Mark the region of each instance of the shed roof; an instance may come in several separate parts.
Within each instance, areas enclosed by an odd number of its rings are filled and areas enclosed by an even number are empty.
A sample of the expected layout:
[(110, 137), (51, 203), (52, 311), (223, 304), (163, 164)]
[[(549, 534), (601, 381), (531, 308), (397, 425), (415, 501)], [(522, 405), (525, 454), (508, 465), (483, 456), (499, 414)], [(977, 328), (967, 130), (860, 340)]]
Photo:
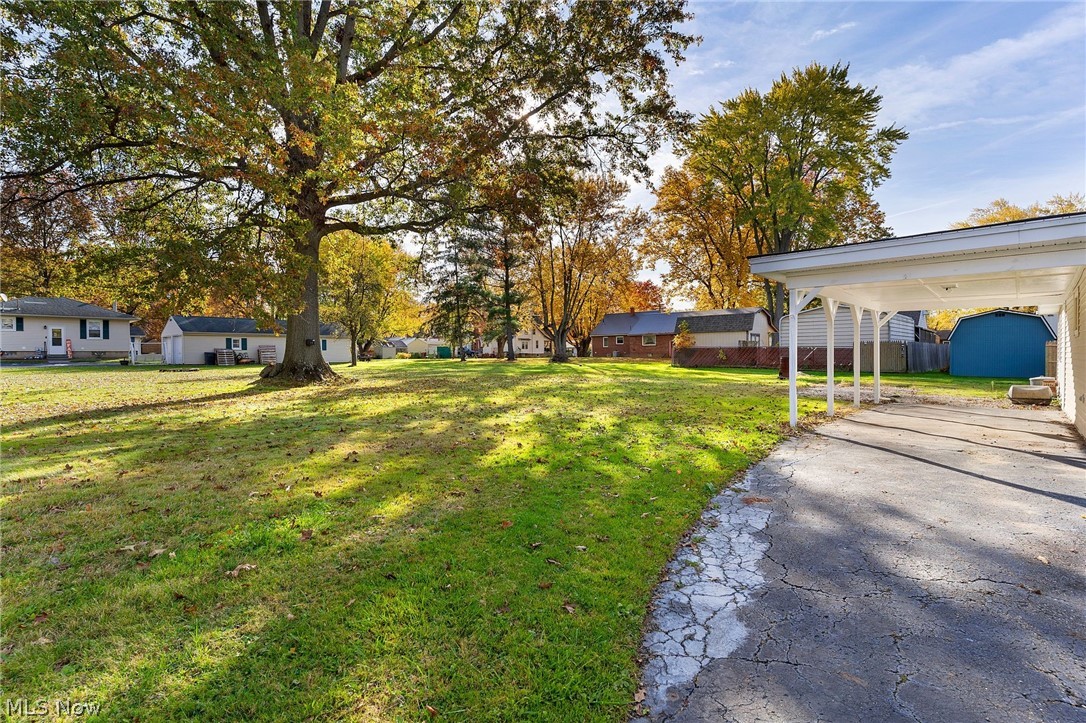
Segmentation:
[(1036, 314), (1005, 309), (994, 309), (964, 316), (958, 318), (946, 339), (950, 342), (954, 334), (958, 329), (962, 321), (969, 323), (969, 320), (992, 315), (1004, 316), (1009, 315), (1014, 315), (1036, 319), (1041, 322), (1054, 341), (1057, 337), (1056, 331), (1048, 317)]
[(61, 317), (88, 319), (107, 319), (136, 320), (134, 316), (121, 312), (95, 305), (64, 297), (23, 297), (16, 299), (12, 299), (0, 305), (0, 313), (15, 314), (20, 314), (28, 316)]
[[(268, 335), (282, 334), (286, 327), (286, 322), (282, 320), (275, 320), (276, 328), (267, 327), (259, 328), (255, 319), (240, 318), (173, 315), (171, 318), (183, 332), (190, 333), (223, 334)], [(340, 328), (333, 324), (322, 324), (320, 331), (321, 336), (335, 336), (340, 334)]]
[[(680, 312), (676, 321), (676, 329), (679, 322), (685, 321), (690, 332), (694, 333), (751, 331), (754, 327), (754, 320), (760, 314), (764, 314), (768, 317), (768, 312), (760, 307), (751, 307), (734, 309)], [(771, 319), (770, 326), (774, 326)]]

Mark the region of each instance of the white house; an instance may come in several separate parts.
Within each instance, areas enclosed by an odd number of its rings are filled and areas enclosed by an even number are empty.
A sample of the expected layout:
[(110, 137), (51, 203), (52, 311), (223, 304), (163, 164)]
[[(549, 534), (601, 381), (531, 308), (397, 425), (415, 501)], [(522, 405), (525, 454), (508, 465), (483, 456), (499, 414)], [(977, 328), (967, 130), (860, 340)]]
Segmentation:
[(429, 346), (425, 338), (413, 337), (394, 337), (387, 340), (392, 344), (395, 349), (396, 353), (406, 353), (412, 356), (426, 356), (428, 352)]
[(129, 328), (135, 317), (121, 312), (63, 297), (25, 297), (0, 303), (0, 351), (4, 358), (122, 358), (128, 356), (131, 346)]
[(723, 348), (747, 346), (754, 347), (771, 346), (771, 334), (777, 330), (772, 319), (766, 309), (759, 307), (678, 312), (674, 331), (679, 332), (679, 326), (684, 323), (693, 335), (696, 347), (707, 348)]
[[(827, 347), (826, 321), (824, 309), (815, 307), (806, 309), (798, 314), (797, 330), (799, 347)], [(896, 313), (879, 330), (880, 342), (911, 342), (915, 340), (917, 322), (908, 313)], [(840, 348), (850, 348), (853, 343), (853, 325), (851, 309), (843, 303), (838, 307), (834, 317), (834, 346)], [(873, 324), (870, 312), (865, 312), (860, 325), (860, 342), (872, 342), (874, 338)], [(787, 315), (781, 319), (780, 333), (781, 345), (786, 346), (789, 340), (791, 317)]]
[[(259, 328), (254, 319), (174, 315), (170, 317), (161, 334), (163, 361), (168, 364), (206, 364), (206, 355), (218, 349), (232, 349), (257, 361), (258, 346), (275, 346), (276, 360), (281, 362), (285, 352), (286, 340), (282, 333), (270, 328)], [(351, 357), (350, 350), (350, 339), (342, 335), (337, 326), (325, 324), (321, 328), (320, 343), (323, 356), (330, 363), (349, 362)], [(285, 331), (285, 322), (278, 322), (279, 327)]]
[[(514, 351), (517, 356), (524, 357), (548, 357), (552, 355), (552, 344), (539, 329), (522, 329), (516, 332), (514, 338)], [(504, 337), (483, 343), (479, 352), (486, 356), (492, 356), (503, 357), (507, 350), (506, 341)], [(572, 355), (576, 355), (576, 349), (572, 342), (567, 342), (567, 352)]]

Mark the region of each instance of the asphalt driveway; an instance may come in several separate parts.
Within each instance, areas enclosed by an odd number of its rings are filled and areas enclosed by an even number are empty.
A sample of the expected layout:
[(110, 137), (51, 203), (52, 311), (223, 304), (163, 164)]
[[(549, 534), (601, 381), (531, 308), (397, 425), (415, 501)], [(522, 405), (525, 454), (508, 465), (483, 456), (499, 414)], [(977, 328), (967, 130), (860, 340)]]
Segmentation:
[(749, 473), (743, 487), (720, 495), (673, 564), (659, 589), (646, 641), (643, 714), (651, 721), (1086, 721), (1086, 449), (1057, 410), (893, 404), (849, 416), (787, 442)]

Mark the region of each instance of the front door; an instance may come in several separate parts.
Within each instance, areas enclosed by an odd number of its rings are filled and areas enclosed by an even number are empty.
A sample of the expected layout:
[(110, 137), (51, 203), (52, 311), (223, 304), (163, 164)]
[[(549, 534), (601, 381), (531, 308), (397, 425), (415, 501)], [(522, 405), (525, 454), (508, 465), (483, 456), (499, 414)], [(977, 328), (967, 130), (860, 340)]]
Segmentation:
[(64, 328), (56, 327), (50, 329), (50, 334), (49, 355), (65, 355), (64, 334)]

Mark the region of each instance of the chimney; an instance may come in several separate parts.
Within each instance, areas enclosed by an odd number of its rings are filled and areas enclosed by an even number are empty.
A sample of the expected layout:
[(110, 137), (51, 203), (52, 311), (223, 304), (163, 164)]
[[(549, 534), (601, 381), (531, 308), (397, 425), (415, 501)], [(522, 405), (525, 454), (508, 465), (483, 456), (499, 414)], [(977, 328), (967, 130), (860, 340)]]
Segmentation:
[(631, 315), (635, 315), (636, 314), (635, 307), (631, 306), (630, 309), (630, 313)]
[(118, 304), (115, 300), (112, 304), (112, 310), (115, 312), (119, 311), (118, 310)]

